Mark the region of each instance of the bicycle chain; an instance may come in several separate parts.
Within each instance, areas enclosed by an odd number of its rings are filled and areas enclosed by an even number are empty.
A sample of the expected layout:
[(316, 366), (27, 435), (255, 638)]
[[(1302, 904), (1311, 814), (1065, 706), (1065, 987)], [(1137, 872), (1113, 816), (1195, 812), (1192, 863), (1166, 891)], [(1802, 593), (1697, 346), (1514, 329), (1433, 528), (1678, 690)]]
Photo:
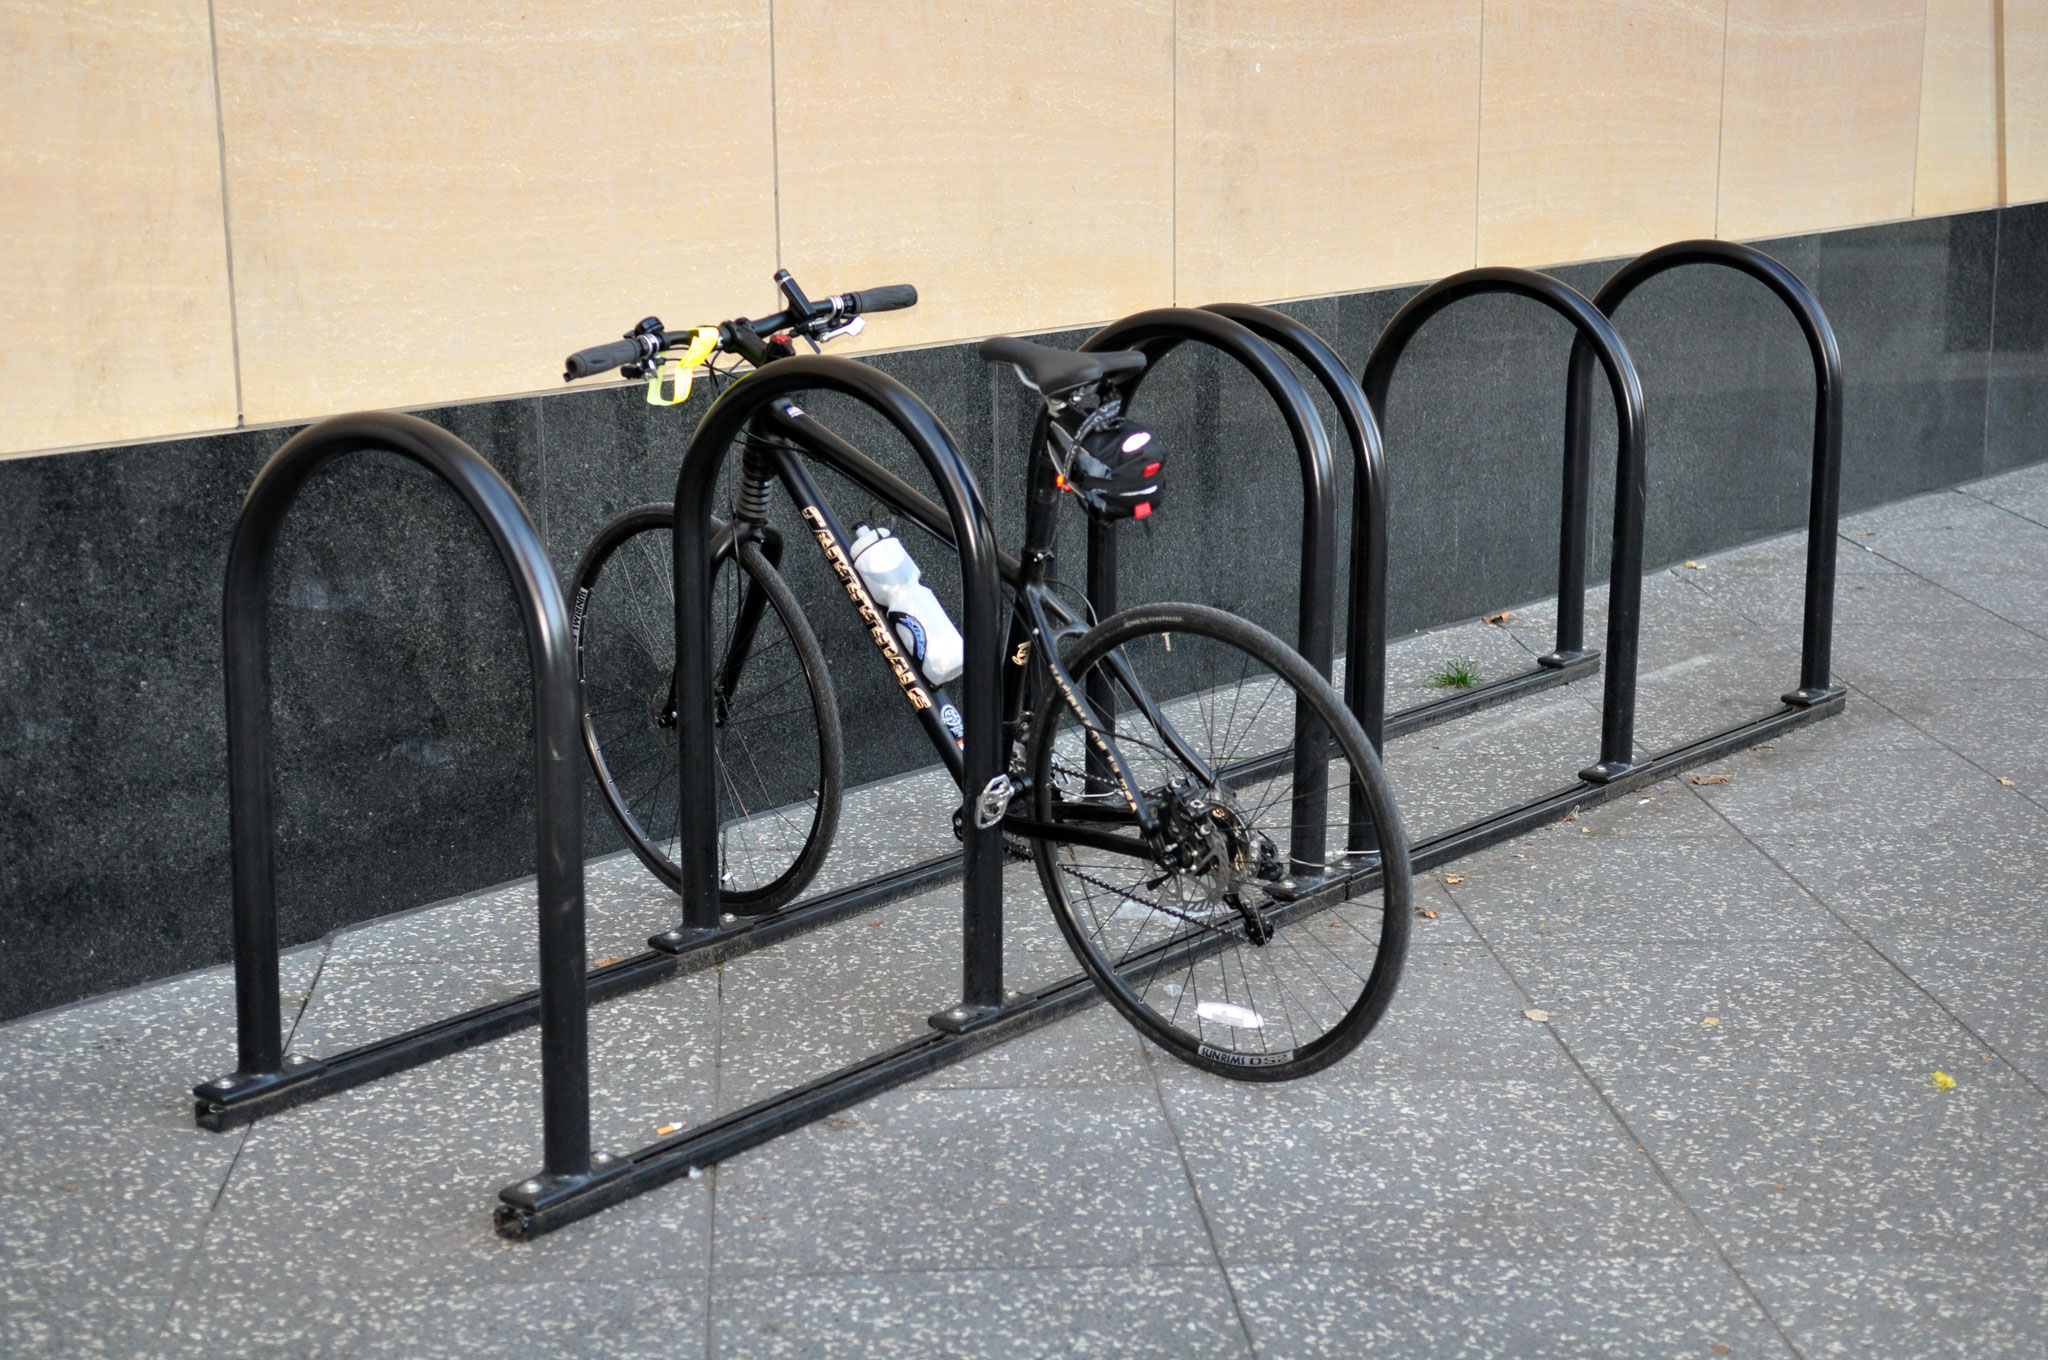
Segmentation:
[[(1228, 937), (1230, 933), (1211, 923), (1156, 902), (1149, 901), (1124, 888), (1103, 881), (1068, 865), (1060, 865), (1062, 870), (1083, 882), (1219, 935)], [(1273, 938), (1273, 927), (1255, 908), (1243, 901), (1242, 893), (1223, 899), (1242, 921), (1246, 938), (1256, 945), (1263, 945)], [(1084, 779), (1088, 778), (1087, 773), (1063, 766), (1055, 757), (1052, 764), (1056, 772)]]
[[(1062, 871), (1088, 884), (1146, 907), (1218, 934), (1228, 934), (1212, 924), (1186, 913), (1147, 899), (1129, 890), (1094, 877), (1072, 866), (1063, 864), (1059, 866)], [(1055, 758), (1051, 761), (1055, 772), (1084, 779), (1089, 777), (1085, 771), (1072, 769)]]
[(1210, 923), (1185, 912), (1176, 910), (1161, 903), (1149, 901), (1127, 889), (1096, 878), (1070, 865), (1059, 865), (1062, 871), (1084, 882), (1125, 899), (1184, 921), (1205, 930), (1227, 936), (1227, 932)]

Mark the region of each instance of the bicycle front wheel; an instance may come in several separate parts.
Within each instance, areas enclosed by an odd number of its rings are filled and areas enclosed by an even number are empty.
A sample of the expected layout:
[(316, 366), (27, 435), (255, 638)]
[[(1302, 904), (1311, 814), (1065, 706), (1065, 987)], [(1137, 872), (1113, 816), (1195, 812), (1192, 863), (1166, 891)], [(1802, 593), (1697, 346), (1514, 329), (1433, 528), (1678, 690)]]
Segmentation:
[[(1387, 779), (1360, 726), (1330, 686), (1296, 651), (1243, 618), (1201, 606), (1154, 603), (1118, 613), (1081, 637), (1066, 660), (1077, 695), (1050, 686), (1033, 724), (1028, 766), (1035, 820), (1113, 835), (1127, 847), (1142, 845), (1127, 793), (1135, 792), (1158, 818), (1159, 834), (1149, 858), (1048, 837), (1034, 851), (1043, 886), (1070, 946), (1107, 998), (1149, 1038), (1192, 1065), (1238, 1080), (1283, 1080), (1317, 1072), (1351, 1051), (1377, 1023), (1399, 982), (1412, 912), (1407, 847)], [(1133, 786), (1126, 790), (1106, 758), (1104, 746), (1121, 756)], [(1357, 829), (1351, 823), (1354, 787), (1365, 815)], [(1379, 887), (1366, 878), (1375, 861), (1383, 871)]]
[[(786, 906), (812, 880), (831, 845), (843, 790), (843, 752), (836, 699), (822, 651), (791, 590), (753, 542), (742, 540), (714, 564), (712, 623), (721, 910), (755, 916)], [(680, 885), (674, 658), (673, 510), (666, 504), (647, 504), (625, 512), (603, 528), (575, 569), (573, 626), (584, 708), (583, 732), (587, 756), (608, 810), (639, 860), (672, 890)]]

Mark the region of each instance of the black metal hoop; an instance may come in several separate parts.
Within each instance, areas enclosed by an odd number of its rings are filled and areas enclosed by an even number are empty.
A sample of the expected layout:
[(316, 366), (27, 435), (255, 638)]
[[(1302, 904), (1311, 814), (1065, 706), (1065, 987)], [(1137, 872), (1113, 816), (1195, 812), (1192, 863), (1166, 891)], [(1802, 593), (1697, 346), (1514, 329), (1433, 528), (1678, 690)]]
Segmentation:
[[(1605, 315), (1581, 294), (1549, 276), (1521, 269), (1486, 267), (1461, 272), (1428, 287), (1399, 310), (1374, 346), (1360, 381), (1372, 411), (1384, 428), (1386, 399), (1393, 372), (1413, 337), (1430, 318), (1458, 301), (1483, 294), (1509, 294), (1540, 302), (1572, 324), (1608, 376), (1616, 412), (1619, 448), (1615, 500), (1600, 760), (1580, 773), (1587, 782), (1605, 785), (1627, 772), (1634, 763), (1633, 742), (1645, 495), (1644, 407), (1641, 386), (1627, 349)], [(1583, 649), (1578, 625), (1567, 631), (1567, 618), (1583, 619), (1583, 540), (1576, 583), (1560, 575), (1558, 665)], [(1575, 503), (1567, 492), (1562, 540), (1570, 543)], [(1571, 463), (1567, 460), (1567, 483), (1571, 485)]]
[(533, 694), (536, 801), (535, 839), (539, 904), (539, 959), (545, 1175), (570, 1181), (590, 1171), (581, 797), (576, 681), (567, 611), (546, 549), (515, 492), (481, 455), (453, 435), (414, 416), (371, 412), (325, 419), (294, 436), (259, 471), (235, 524), (225, 577), (223, 610), (238, 1047), (237, 1071), (196, 1087), (198, 1121), (223, 1130), (494, 1037), (503, 1029), (446, 1031), (435, 1026), (323, 1060), (287, 1063), (282, 1052), (275, 875), (274, 757), (271, 743), (269, 609), (272, 570), (282, 522), (310, 476), (335, 458), (373, 449), (406, 458), (448, 483), (487, 531), (513, 587), (526, 639)]
[[(1843, 395), (1839, 345), (1819, 302), (1801, 280), (1777, 260), (1751, 246), (1703, 238), (1673, 243), (1638, 256), (1611, 275), (1591, 301), (1609, 317), (1640, 285), (1669, 270), (1697, 263), (1731, 268), (1761, 282), (1782, 301), (1799, 326), (1811, 353), (1816, 389), (1803, 618), (1801, 671), (1797, 688), (1782, 696), (1786, 703), (1802, 707), (1825, 703), (1842, 692), (1831, 683), (1831, 642), (1838, 527)], [(1590, 422), (1587, 418), (1593, 355), (1575, 342), (1568, 379), (1566, 425), (1567, 458), (1586, 464)]]

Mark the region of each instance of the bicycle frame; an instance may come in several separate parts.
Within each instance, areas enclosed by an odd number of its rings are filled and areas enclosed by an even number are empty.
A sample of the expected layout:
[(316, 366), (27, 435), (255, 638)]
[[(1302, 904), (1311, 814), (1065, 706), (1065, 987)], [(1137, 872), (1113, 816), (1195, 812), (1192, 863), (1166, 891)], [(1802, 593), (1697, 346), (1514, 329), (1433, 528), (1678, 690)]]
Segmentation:
[[(929, 682), (915, 658), (907, 654), (850, 559), (851, 536), (803, 462), (801, 453), (813, 452), (949, 543), (942, 511), (870, 459), (811, 420), (795, 404), (786, 401), (773, 406), (774, 429), (755, 429), (743, 475), (749, 478), (775, 477), (787, 492), (916, 719), (957, 784), (963, 782), (960, 715), (942, 687)], [(1015, 597), (1004, 679), (1005, 742), (1013, 751), (1021, 736), (1033, 671), (1059, 688), (1090, 735), (1093, 758), (1100, 761), (1126, 799), (1127, 811), (1147, 843), (1071, 827), (1055, 828), (1006, 818), (1005, 827), (1022, 835), (1053, 836), (1143, 858), (1153, 855), (1157, 821), (1113, 739), (1113, 729), (1097, 717), (1058, 658), (1058, 641), (1084, 630), (1079, 618), (1045, 586), (1051, 555), (1048, 543), (1032, 535), (1023, 561), (999, 556), (999, 571)], [(1208, 776), (1207, 769), (1126, 671), (1125, 678), (1135, 698), (1173, 743), (1176, 752)], [(729, 655), (743, 655), (752, 633), (736, 627)], [(765, 522), (735, 522), (735, 533), (761, 532)]]
[[(1141, 859), (1156, 859), (1162, 849), (1158, 819), (1115, 741), (1114, 692), (1121, 689), (1187, 767), (1212, 784), (1218, 776), (1176, 729), (1121, 656), (1111, 656), (1084, 687), (1059, 659), (1060, 644), (1086, 629), (1083, 619), (1051, 590), (1049, 579), (1062, 495), (1044, 441), (1037, 442), (1029, 474), (1031, 497), (1022, 558), (997, 552), (999, 574), (1014, 598), (1003, 676), (1003, 723), (1006, 748), (1014, 754), (1025, 735), (1031, 701), (1051, 684), (1088, 735), (1087, 769), (1091, 786), (1122, 795), (1123, 809), (1092, 803), (1069, 819), (1041, 822), (1010, 811), (1002, 815), (1002, 828), (1018, 836), (1084, 846)], [(932, 685), (902, 646), (851, 562), (850, 536), (802, 460), (808, 454), (852, 480), (951, 547), (950, 523), (940, 507), (786, 400), (772, 404), (751, 431), (745, 477), (780, 481), (954, 782), (963, 783), (958, 711), (940, 686)], [(1234, 777), (1264, 777), (1283, 763), (1294, 762), (1298, 776), (1313, 780), (1326, 765), (1327, 735), (1310, 729), (1289, 749), (1237, 763)], [(1304, 887), (1327, 876), (1320, 808), (1309, 817), (1297, 818), (1289, 851), (1292, 879)], [(1093, 824), (1129, 822), (1138, 838), (1077, 824), (1083, 816)], [(736, 631), (730, 647), (739, 654), (752, 639)], [(962, 786), (969, 807), (981, 808), (980, 792)], [(767, 525), (735, 522), (734, 532), (759, 532)], [(1005, 804), (1017, 790), (1014, 784), (1000, 793)]]

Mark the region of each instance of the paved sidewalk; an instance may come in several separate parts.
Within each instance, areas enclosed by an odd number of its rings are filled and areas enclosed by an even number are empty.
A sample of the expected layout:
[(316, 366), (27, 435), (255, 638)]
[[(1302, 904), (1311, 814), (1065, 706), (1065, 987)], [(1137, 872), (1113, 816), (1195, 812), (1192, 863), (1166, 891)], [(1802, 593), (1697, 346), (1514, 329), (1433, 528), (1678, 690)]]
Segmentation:
[[(1852, 693), (1844, 715), (1429, 875), (1405, 985), (1382, 1029), (1332, 1073), (1275, 1088), (1213, 1080), (1175, 1065), (1098, 1008), (528, 1245), (491, 1235), (495, 1188), (538, 1164), (537, 1037), (528, 1032), (222, 1136), (192, 1128), (188, 1086), (232, 1064), (232, 984), (219, 969), (0, 1026), (0, 1356), (1421, 1356), (2039, 1356), (2048, 1341), (2048, 467), (1860, 514), (1844, 526), (1834, 666)], [(597, 1146), (622, 1151), (912, 1035), (957, 985), (957, 889), (947, 889), (596, 1008), (592, 1013)], [(530, 883), (349, 930), (286, 957), (284, 1007), (295, 1050), (318, 1054), (531, 986)], [(1795, 677), (1801, 551), (1795, 536), (1654, 574), (1646, 585), (1641, 742), (1657, 750), (1766, 710)], [(1388, 760), (1416, 837), (1567, 782), (1597, 744), (1597, 680), (1398, 741)], [(1499, 675), (1547, 648), (1548, 606), (1404, 641), (1394, 662), (1394, 706), (1429, 697), (1427, 674), (1453, 659)], [(841, 880), (932, 853), (945, 812), (901, 811), (900, 787), (855, 799), (831, 874)], [(674, 910), (626, 860), (592, 866), (592, 955), (632, 953)], [(1011, 876), (1012, 975), (1029, 984), (1073, 971), (1027, 869)]]

